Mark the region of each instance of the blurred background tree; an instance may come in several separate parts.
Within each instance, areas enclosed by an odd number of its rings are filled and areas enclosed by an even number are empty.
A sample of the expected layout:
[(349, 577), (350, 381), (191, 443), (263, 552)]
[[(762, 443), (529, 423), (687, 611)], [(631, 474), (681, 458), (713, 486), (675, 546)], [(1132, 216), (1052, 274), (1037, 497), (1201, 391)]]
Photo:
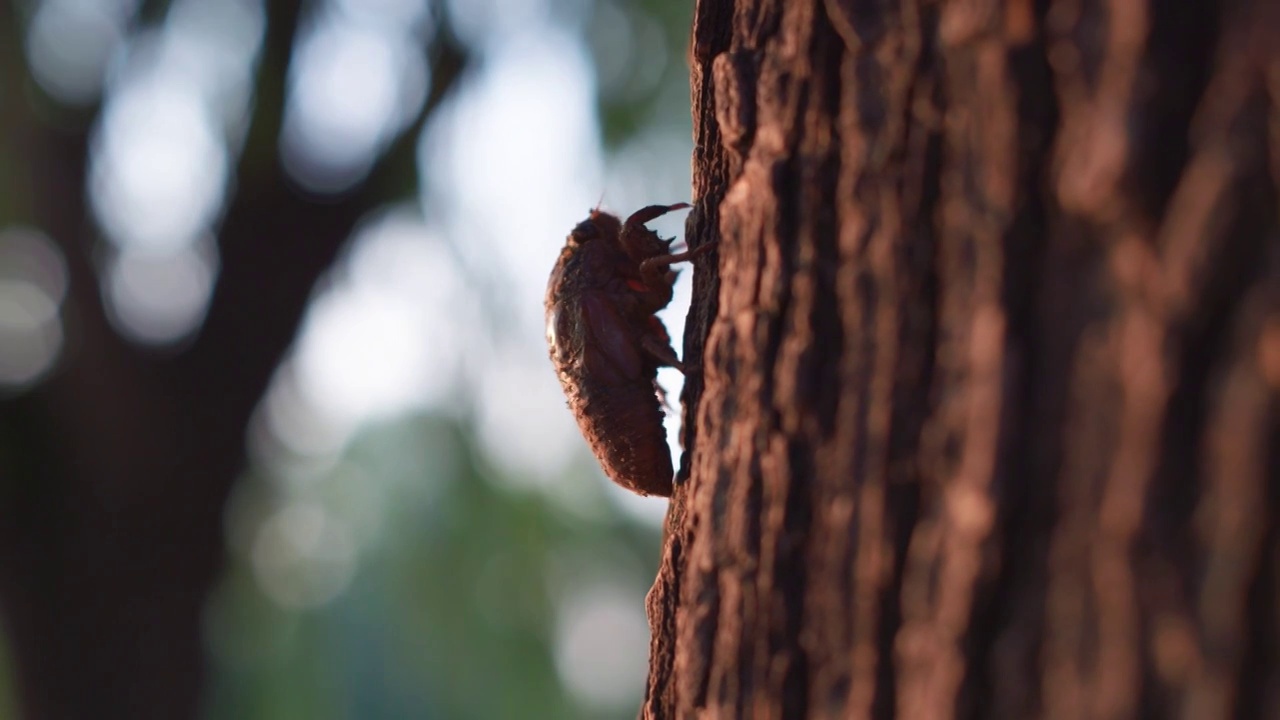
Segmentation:
[[(542, 345), (541, 290), (562, 237), (598, 201), (619, 210), (688, 198), (691, 142), (686, 47), (691, 8), (675, 0), (159, 0), (14, 0), (0, 10), (0, 718), (633, 717), (643, 689), (648, 637), (642, 599), (654, 572), (663, 502), (623, 496), (602, 478), (566, 412)], [(671, 235), (679, 217), (656, 224)]]

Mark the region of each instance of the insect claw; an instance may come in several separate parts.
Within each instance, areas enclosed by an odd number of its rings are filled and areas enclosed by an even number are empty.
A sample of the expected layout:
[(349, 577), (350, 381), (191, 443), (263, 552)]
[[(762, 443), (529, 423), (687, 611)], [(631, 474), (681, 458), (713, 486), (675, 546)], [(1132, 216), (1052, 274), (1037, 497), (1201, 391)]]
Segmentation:
[(658, 268), (665, 267), (677, 262), (690, 261), (711, 251), (718, 243), (711, 242), (692, 250), (649, 258), (640, 264), (641, 275), (652, 273)]
[(658, 338), (652, 335), (646, 335), (641, 340), (642, 348), (662, 366), (674, 367), (683, 374), (684, 366), (666, 340)]
[(625, 222), (624, 227), (624, 231), (631, 231), (638, 227), (642, 226), (646, 223), (670, 212), (691, 207), (688, 203), (678, 203), (671, 205), (653, 205), (642, 208), (629, 216)]
[(669, 401), (669, 398), (664, 388), (655, 380), (654, 385), (655, 392), (659, 400), (662, 407), (669, 413), (674, 413), (675, 409)]

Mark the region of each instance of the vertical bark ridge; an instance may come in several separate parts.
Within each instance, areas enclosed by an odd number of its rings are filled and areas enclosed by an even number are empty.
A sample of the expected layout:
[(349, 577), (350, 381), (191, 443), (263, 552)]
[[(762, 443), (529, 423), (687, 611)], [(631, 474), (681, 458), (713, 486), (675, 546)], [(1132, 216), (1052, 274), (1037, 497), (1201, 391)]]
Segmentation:
[(809, 619), (812, 635), (830, 645), (820, 657), (845, 655), (840, 674), (828, 673), (827, 687), (815, 687), (814, 697), (826, 699), (827, 717), (894, 714), (892, 644), (898, 617), (897, 592), (910, 514), (889, 512), (890, 505), (912, 505), (918, 480), (912, 456), (919, 432), (920, 402), (928, 387), (928, 357), (917, 350), (931, 343), (933, 307), (927, 289), (933, 269), (930, 223), (921, 221), (932, 216), (936, 168), (925, 164), (938, 128), (930, 128), (933, 80), (931, 63), (932, 10), (908, 1), (896, 12), (887, 9), (878, 15), (828, 3), (828, 14), (845, 41), (839, 126), (843, 147), (839, 194), (848, 200), (840, 205), (840, 267), (838, 276), (846, 344), (841, 367), (841, 386), (845, 388), (838, 407), (835, 444), (839, 470), (824, 482), (818, 507), (847, 508), (855, 522), (846, 526), (835, 514), (817, 528), (815, 546), (823, 549), (828, 566), (853, 565), (852, 585), (854, 601), (845, 639), (824, 629), (848, 614), (836, 593), (830, 591)]
[(970, 628), (997, 576), (990, 560), (998, 547), (995, 486), (1006, 388), (1006, 315), (1004, 305), (1004, 240), (1016, 216), (1014, 181), (1019, 177), (1019, 88), (1009, 67), (1009, 47), (1028, 33), (991, 4), (957, 3), (944, 7), (938, 22), (939, 61), (944, 70), (944, 142), (938, 240), (939, 328), (933, 386), (936, 405), (922, 452), (920, 521), (911, 539), (902, 591), (903, 625), (897, 640), (899, 714), (904, 717), (945, 718), (965, 713), (982, 669), (969, 666)]
[[(705, 543), (695, 547), (694, 536), (708, 531), (713, 508), (701, 508), (688, 482), (697, 427), (706, 427), (698, 409), (705, 379), (700, 369), (716, 365), (704, 360), (704, 344), (712, 318), (717, 314), (719, 277), (711, 267), (719, 253), (711, 253), (693, 274), (694, 291), (683, 343), (686, 380), (681, 394), (682, 414), (681, 443), (684, 449), (666, 522), (663, 554), (657, 578), (645, 602), (651, 630), (650, 671), (640, 717), (651, 718), (674, 717), (680, 700), (697, 705), (704, 703), (711, 663), (707, 652), (678, 652), (677, 648), (708, 648), (714, 635), (720, 600), (718, 586), (705, 575), (692, 575), (685, 583), (686, 567), (711, 567), (716, 563)], [(715, 113), (715, 88), (712, 79), (712, 61), (730, 47), (733, 8), (729, 3), (697, 3), (693, 24), (690, 51), (691, 106), (694, 110), (694, 140), (692, 190), (695, 206), (686, 221), (686, 241), (692, 249), (715, 241), (719, 235), (719, 204), (727, 186), (730, 159), (724, 147)], [(704, 441), (726, 446), (725, 426), (716, 438)], [(696, 608), (691, 612), (678, 612), (681, 607)]]
[[(813, 529), (806, 562), (812, 575), (826, 578), (833, 587), (827, 592), (819, 591), (806, 594), (801, 643), (812, 669), (808, 703), (812, 717), (834, 717), (843, 709), (851, 672), (847, 650), (853, 632), (845, 603), (840, 598), (853, 587), (855, 570), (851, 570), (852, 532), (859, 509), (852, 488), (818, 482), (812, 487)], [(830, 239), (819, 246), (821, 274), (827, 285), (825, 337), (818, 338), (822, 353), (839, 348), (844, 367), (826, 363), (820, 380), (812, 378), (829, 403), (840, 403), (809, 422), (825, 424), (818, 434), (832, 433), (846, 437), (849, 396), (864, 392), (866, 378), (859, 374), (856, 386), (840, 399), (830, 394), (828, 388), (842, 385), (849, 373), (849, 364), (865, 364), (866, 336), (849, 330), (851, 325), (861, 330), (867, 326), (865, 302), (849, 295), (857, 292), (856, 277), (850, 276), (851, 265), (842, 259), (850, 242)], [(842, 474), (851, 474), (855, 441), (844, 446), (821, 442), (815, 459), (820, 465), (839, 468)], [(839, 173), (839, 180), (829, 190), (836, 196), (851, 196), (853, 189), (848, 181), (848, 161), (827, 146), (824, 159), (830, 172)], [(833, 228), (841, 227), (848, 233), (852, 226), (842, 203), (836, 202), (822, 210)], [(834, 94), (842, 113), (849, 107), (848, 95), (841, 95), (839, 85), (852, 86), (846, 72), (826, 80), (837, 85)], [(853, 139), (842, 135), (838, 139), (848, 153)], [(851, 66), (846, 56), (841, 62), (845, 72)], [(839, 47), (831, 51), (838, 57)]]
[[(1049, 717), (1097, 716), (1105, 718), (1130, 716), (1136, 697), (1125, 690), (1139, 681), (1136, 599), (1130, 553), (1152, 469), (1146, 465), (1154, 449), (1171, 369), (1161, 351), (1161, 329), (1136, 289), (1119, 286), (1095, 265), (1102, 291), (1121, 311), (1086, 328), (1076, 348), (1063, 464), (1059, 477), (1061, 519), (1054, 531), (1049, 592), (1044, 700)], [(1113, 3), (1105, 8), (1080, 8), (1072, 22), (1060, 15), (1050, 56), (1064, 111), (1054, 183), (1058, 205), (1078, 218), (1085, 236), (1078, 241), (1102, 243), (1102, 263), (1152, 265), (1150, 229), (1135, 213), (1124, 181), (1132, 160), (1131, 137), (1125, 125), (1150, 25), (1143, 3)], [(1100, 57), (1092, 84), (1077, 57), (1095, 53)], [(1079, 27), (1105, 23), (1105, 36), (1079, 40)], [(1138, 283), (1149, 267), (1132, 269)]]
[(1178, 687), (1177, 708), (1185, 717), (1230, 717), (1238, 712), (1237, 679), (1247, 650), (1250, 589), (1258, 572), (1268, 520), (1266, 479), (1267, 449), (1274, 421), (1274, 398), (1259, 367), (1259, 351), (1269, 321), (1274, 322), (1274, 298), (1267, 298), (1264, 288), (1259, 288), (1247, 299), (1230, 358), (1225, 362), (1216, 401), (1210, 409), (1205, 434), (1205, 487), (1193, 524), (1201, 546), (1202, 575), (1192, 617), (1161, 616), (1153, 623), (1151, 649), (1157, 674), (1165, 683)]
[[(1261, 288), (1276, 278), (1260, 271), (1268, 266), (1264, 248), (1275, 239), (1253, 229), (1274, 221), (1275, 205), (1263, 158), (1240, 143), (1242, 131), (1262, 142), (1261, 102), (1240, 56), (1226, 50), (1220, 72), (1212, 79), (1201, 104), (1192, 137), (1191, 156), (1173, 194), (1160, 234), (1162, 281), (1172, 328), (1169, 343), (1180, 350), (1180, 395), (1196, 393), (1197, 435), (1187, 439), (1197, 447), (1192, 470), (1199, 479), (1186, 493), (1194, 503), (1184, 515), (1182, 533), (1169, 532), (1169, 522), (1147, 524), (1141, 556), (1175, 581), (1163, 594), (1176, 598), (1173, 604), (1148, 592), (1145, 605), (1150, 608), (1146, 642), (1151, 665), (1148, 696), (1153, 702), (1187, 716), (1235, 715), (1236, 683), (1245, 648), (1232, 631), (1232, 620), (1245, 618), (1256, 559), (1261, 551), (1263, 518), (1256, 529), (1238, 502), (1263, 493), (1265, 458), (1246, 459), (1254, 453), (1246, 423), (1265, 435), (1268, 415), (1244, 394), (1253, 353), (1239, 348), (1257, 345)], [(1185, 479), (1167, 463), (1157, 477), (1163, 487)], [(1168, 500), (1158, 495), (1148, 516), (1167, 515)], [(1184, 547), (1196, 561), (1189, 566), (1175, 549)], [(1238, 258), (1235, 263), (1212, 262), (1213, 256)], [(1145, 587), (1162, 587), (1148, 579)], [(1169, 425), (1178, 423), (1171, 411)]]
[[(1226, 696), (1205, 688), (1214, 683), (1198, 659), (1204, 638), (1195, 639), (1197, 600), (1184, 590), (1205, 580), (1189, 575), (1184, 558), (1170, 552), (1169, 534), (1178, 535), (1176, 487), (1183, 472), (1160, 460), (1171, 437), (1169, 423), (1195, 417), (1190, 405), (1171, 406), (1178, 396), (1209, 390), (1194, 369), (1205, 331), (1205, 308), (1225, 307), (1227, 317), (1238, 311), (1243, 284), (1224, 289), (1221, 277), (1238, 277), (1238, 269), (1213, 257), (1254, 258), (1261, 240), (1252, 229), (1274, 223), (1273, 210), (1250, 197), (1249, 186), (1257, 186), (1259, 163), (1234, 151), (1263, 142), (1254, 132), (1256, 109), (1240, 58), (1228, 47), (1202, 97), (1191, 134), (1192, 151), (1172, 188), (1163, 218), (1148, 215), (1142, 196), (1153, 189), (1134, 168), (1142, 135), (1129, 129), (1122, 140), (1104, 120), (1075, 135), (1086, 147), (1063, 146), (1057, 187), (1059, 203), (1082, 219), (1086, 242), (1100, 242), (1103, 254), (1098, 282), (1112, 310), (1084, 331), (1072, 384), (1077, 398), (1068, 424), (1093, 430), (1066, 437), (1065, 456), (1096, 458), (1096, 463), (1068, 462), (1060, 475), (1062, 518), (1054, 534), (1055, 574), (1051, 578), (1045, 700), (1050, 715), (1068, 717), (1080, 712), (1100, 717), (1132, 717), (1140, 704), (1162, 706), (1195, 716)], [(1097, 105), (1124, 109), (1135, 104), (1133, 77), (1139, 66), (1154, 62), (1136, 28), (1159, 21), (1135, 16), (1133, 7), (1112, 7), (1107, 27), (1126, 26), (1109, 41), (1101, 66)], [(1100, 402), (1099, 387), (1114, 387), (1111, 402)], [(1202, 431), (1178, 431), (1200, 444)], [(1105, 168), (1089, 157), (1109, 157)], [(1070, 174), (1092, 175), (1088, 183)], [(1201, 479), (1212, 487), (1212, 471)]]
[[(1266, 287), (1267, 314), (1258, 333), (1255, 363), (1270, 392), (1268, 433), (1265, 439), (1264, 492), (1261, 503), (1267, 509), (1266, 529), (1261, 540), (1261, 553), (1248, 591), (1247, 606), (1250, 632), (1246, 638), (1241, 671), (1237, 680), (1236, 711), (1239, 717), (1280, 717), (1280, 645), (1280, 508), (1280, 340), (1280, 254), (1277, 250), (1273, 218), (1273, 231), (1266, 240), (1265, 255), (1269, 278)], [(1255, 17), (1247, 36), (1247, 52), (1259, 62), (1265, 98), (1268, 173), (1270, 181), (1268, 188), (1274, 201), (1280, 189), (1280, 55), (1277, 51), (1274, 28), (1280, 26), (1280, 10), (1273, 5), (1260, 5), (1255, 8)]]
[[(1264, 502), (1268, 511), (1268, 525), (1262, 539), (1261, 554), (1249, 588), (1247, 610), (1250, 628), (1237, 684), (1236, 711), (1239, 718), (1266, 718), (1280, 716), (1280, 694), (1274, 691), (1280, 684), (1280, 563), (1280, 523), (1276, 522), (1276, 508), (1280, 506), (1280, 484), (1275, 480), (1280, 474), (1280, 391), (1280, 317), (1274, 310), (1277, 294), (1271, 290), (1272, 309), (1265, 324), (1258, 348), (1258, 366), (1270, 389), (1271, 407), (1264, 471), (1266, 480)], [(1272, 276), (1276, 275), (1274, 261)]]
[(719, 294), (700, 305), (706, 348), (686, 413), (702, 433), (671, 511), (666, 556), (653, 596), (680, 600), (651, 614), (677, 640), (660, 645), (673, 680), (651, 680), (647, 717), (1090, 717), (1265, 715), (1280, 704), (1267, 665), (1280, 655), (1277, 576), (1277, 397), (1280, 337), (1275, 324), (1280, 113), (1275, 11), (1264, 1), (1162, 3), (1115, 0), (801, 0), (700, 0), (698, 18), (724, 21), (728, 39), (695, 23), (696, 172), (697, 209), (689, 222), (720, 243)]

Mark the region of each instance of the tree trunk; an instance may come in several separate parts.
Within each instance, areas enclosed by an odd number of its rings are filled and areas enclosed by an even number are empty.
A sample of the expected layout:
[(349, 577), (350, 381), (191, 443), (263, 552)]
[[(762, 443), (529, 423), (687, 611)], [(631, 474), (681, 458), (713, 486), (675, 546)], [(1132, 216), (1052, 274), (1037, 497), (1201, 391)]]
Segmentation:
[(694, 190), (690, 245), (719, 241), (719, 275), (698, 277), (686, 340), (685, 457), (668, 519), (663, 564), (648, 603), (654, 636), (645, 717), (860, 718), (1280, 717), (1277, 608), (1280, 511), (1280, 249), (1275, 202), (1280, 159), (1280, 13), (1272, 2), (801, 0), (699, 0), (693, 31)]

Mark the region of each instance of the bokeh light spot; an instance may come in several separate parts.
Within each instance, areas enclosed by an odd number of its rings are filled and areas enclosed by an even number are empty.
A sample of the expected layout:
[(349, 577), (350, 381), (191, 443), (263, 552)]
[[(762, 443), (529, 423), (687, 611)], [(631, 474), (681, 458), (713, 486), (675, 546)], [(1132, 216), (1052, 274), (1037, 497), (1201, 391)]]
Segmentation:
[(596, 6), (588, 38), (591, 43), (597, 74), (599, 91), (608, 102), (635, 102), (655, 91), (667, 68), (669, 55), (666, 48), (666, 38), (659, 23), (635, 6), (624, 9), (614, 2), (603, 2)]
[(63, 346), (63, 333), (60, 315), (60, 307), (67, 289), (67, 269), (60, 250), (42, 233), (28, 228), (14, 227), (0, 232), (0, 385), (21, 386), (34, 382), (51, 368)]
[(468, 346), (468, 334), (478, 323), (469, 304), (462, 301), (455, 264), (439, 240), (427, 233), (420, 220), (405, 213), (392, 213), (369, 222), (354, 238), (349, 255), (334, 274), (331, 285), (314, 299), (304, 321), (296, 353), (297, 382), (312, 404), (337, 422), (348, 424), (394, 415), (447, 399), (456, 386), (460, 363)]
[(270, 463), (276, 459), (271, 455), (284, 450), (291, 462), (297, 463), (303, 459), (322, 462), (337, 457), (349, 437), (349, 423), (336, 421), (318, 407), (300, 386), (295, 357), (283, 362), (274, 376), (260, 408), (263, 425), (254, 432), (264, 434), (262, 449), (268, 451), (260, 460)]
[(324, 13), (300, 44), (290, 70), (290, 88), (281, 142), (282, 160), (292, 176), (310, 190), (323, 193), (340, 192), (361, 181), (368, 172), (377, 153), (425, 98), (426, 71), (424, 58), (413, 50), (415, 44), (406, 29), (353, 22), (332, 12)]
[(118, 330), (135, 341), (151, 344), (166, 344), (182, 339), (196, 329), (203, 320), (211, 296), (216, 269), (216, 250), (210, 241), (166, 253), (150, 253), (127, 249), (115, 252), (108, 262), (104, 282), (104, 295), (111, 320)]
[(33, 77), (50, 96), (64, 103), (78, 105), (90, 103), (100, 95), (108, 61), (123, 38), (125, 22), (132, 13), (134, 3), (126, 0), (45, 0), (38, 5), (27, 29), (26, 43), (27, 55)]
[(208, 111), (229, 135), (238, 139), (247, 127), (252, 87), (251, 78), (265, 28), (265, 13), (260, 0), (221, 0), (215, 3), (204, 0), (173, 0), (166, 17), (163, 46), (160, 50), (162, 56), (154, 59), (151, 68), (139, 68), (140, 72), (155, 71), (174, 74), (203, 96)]
[(286, 607), (314, 607), (326, 603), (338, 595), (349, 583), (355, 568), (355, 546), (348, 530), (339, 519), (318, 503), (302, 501), (286, 505), (264, 522), (254, 543), (252, 561), (256, 578), (266, 594), (279, 604)]
[(61, 324), (57, 322), (56, 307), (48, 296), (33, 284), (20, 281), (0, 281), (0, 383), (8, 385), (24, 385), (36, 379), (51, 366), (62, 346)]
[(209, 226), (222, 201), (227, 169), (225, 146), (198, 93), (167, 75), (150, 80), (134, 82), (114, 95), (106, 108), (94, 150), (90, 194), (97, 215), (109, 237), (119, 246), (170, 252), (189, 243)]
[(584, 704), (596, 710), (620, 710), (634, 705), (641, 694), (647, 671), (649, 632), (642, 605), (636, 603), (634, 596), (619, 587), (604, 586), (585, 590), (561, 608), (556, 639), (556, 662), (562, 681)]
[(373, 23), (389, 27), (404, 28), (420, 27), (427, 22), (429, 15), (429, 3), (425, 0), (336, 0), (335, 4), (346, 14), (361, 21)]
[[(508, 479), (551, 485), (571, 481), (573, 476), (565, 472), (566, 463), (586, 446), (565, 404), (564, 395), (548, 360), (538, 356), (538, 362), (521, 362), (513, 356), (515, 349), (499, 350), (480, 366), (483, 378), (477, 385), (478, 404), (477, 431), (479, 439), (487, 454), (506, 471)], [(562, 490), (580, 493), (580, 487), (573, 485)]]

